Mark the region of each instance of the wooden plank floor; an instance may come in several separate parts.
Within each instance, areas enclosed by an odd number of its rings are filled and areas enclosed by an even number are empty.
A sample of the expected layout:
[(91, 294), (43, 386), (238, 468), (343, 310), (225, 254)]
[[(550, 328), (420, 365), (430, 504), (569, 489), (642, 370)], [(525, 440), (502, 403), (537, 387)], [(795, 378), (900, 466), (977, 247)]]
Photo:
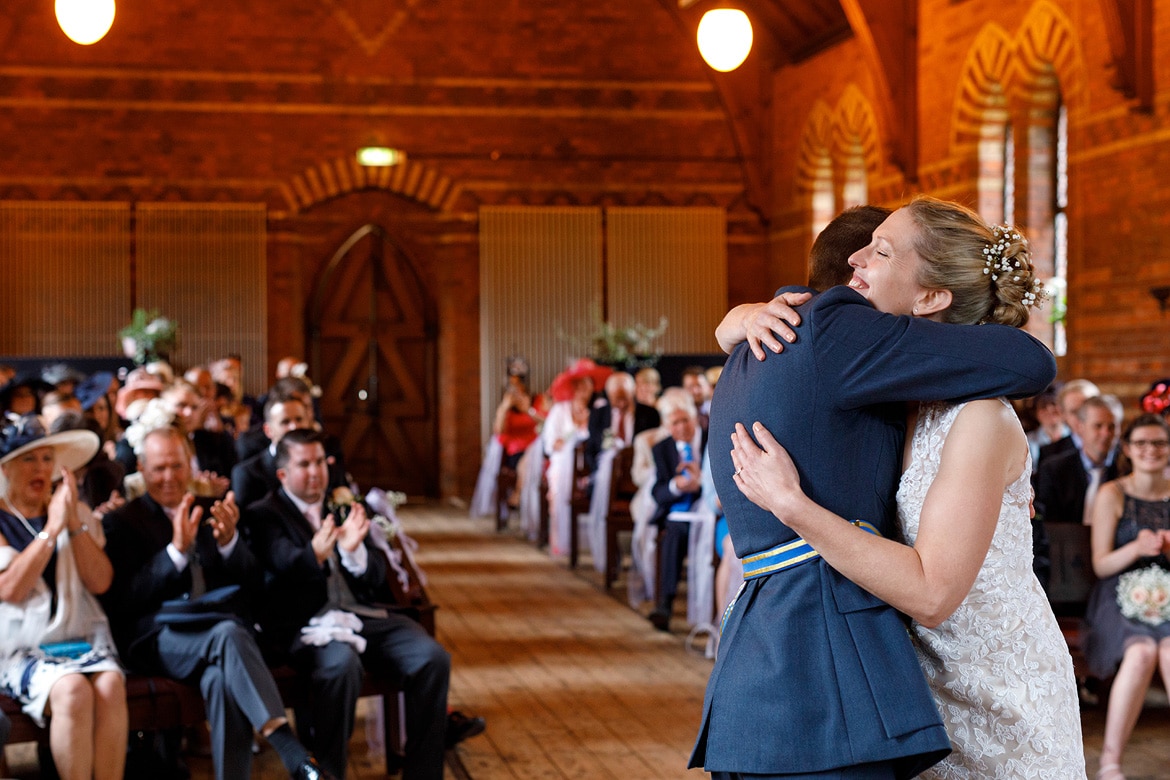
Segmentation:
[[(460, 745), (449, 762), (447, 778), (483, 780), (700, 778), (702, 771), (684, 769), (697, 727), (703, 691), (712, 662), (684, 650), (684, 624), (676, 617), (674, 634), (661, 634), (620, 600), (605, 594), (587, 558), (575, 573), (510, 533), (495, 534), (493, 521), (469, 521), (464, 511), (444, 507), (411, 505), (401, 513), (409, 531), (420, 543), (419, 559), (430, 579), (429, 593), (440, 606), (437, 635), (453, 656), (451, 705), (487, 718), (487, 732)], [(1132, 780), (1170, 777), (1170, 710), (1162, 697), (1143, 712), (1123, 765)], [(349, 777), (363, 780), (384, 777), (382, 757), (369, 749), (362, 710), (352, 745)], [(1091, 776), (1097, 769), (1104, 713), (1093, 709), (1083, 715), (1087, 763)], [(266, 749), (255, 758), (253, 776), (265, 780), (288, 777), (274, 753)], [(13, 774), (27, 779), (38, 776), (29, 746), (8, 747)], [(212, 780), (209, 759), (191, 756), (192, 780)]]

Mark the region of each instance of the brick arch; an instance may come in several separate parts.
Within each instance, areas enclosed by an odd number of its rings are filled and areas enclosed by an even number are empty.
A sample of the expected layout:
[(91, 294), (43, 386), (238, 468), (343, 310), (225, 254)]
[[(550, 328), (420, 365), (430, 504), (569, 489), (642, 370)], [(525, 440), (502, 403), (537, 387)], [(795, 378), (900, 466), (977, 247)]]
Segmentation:
[(387, 167), (366, 167), (359, 164), (353, 156), (345, 156), (321, 162), (294, 176), (279, 188), (289, 206), (290, 214), (294, 214), (319, 203), (356, 191), (368, 189), (381, 189), (401, 196), (439, 211), (449, 211), (463, 192), (459, 185), (437, 169), (423, 163), (408, 160), (398, 165)]
[(798, 154), (796, 182), (798, 190), (805, 192), (811, 192), (822, 168), (824, 158), (828, 157), (831, 165), (833, 146), (833, 115), (828, 105), (818, 99), (814, 105), (806, 121)]
[(1011, 76), (1014, 46), (1008, 33), (995, 23), (989, 23), (981, 29), (969, 50), (963, 68), (953, 109), (951, 145), (953, 149), (974, 147), (979, 142), (984, 125), (990, 120), (1006, 121), (1008, 82)]
[(880, 163), (880, 146), (876, 118), (870, 103), (856, 85), (850, 84), (845, 90), (838, 102), (835, 113), (833, 130), (834, 158), (839, 162), (850, 152), (854, 142), (860, 145), (865, 163), (866, 170), (872, 173), (878, 170)]
[(1048, 0), (1038, 0), (1029, 10), (1016, 36), (1016, 55), (1014, 59), (1013, 92), (1031, 104), (1054, 105), (1056, 96), (1051, 93), (1054, 87), (1060, 90), (1059, 98), (1071, 108), (1075, 103), (1085, 104), (1084, 63), (1073, 24), (1064, 12)]

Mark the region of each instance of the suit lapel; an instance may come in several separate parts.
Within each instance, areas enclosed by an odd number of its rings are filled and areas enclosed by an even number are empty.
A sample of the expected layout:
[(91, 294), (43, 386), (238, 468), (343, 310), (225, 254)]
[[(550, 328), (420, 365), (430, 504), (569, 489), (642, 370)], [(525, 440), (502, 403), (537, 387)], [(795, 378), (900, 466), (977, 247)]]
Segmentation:
[(315, 532), (304, 515), (297, 507), (281, 486), (275, 494), (279, 512), (286, 521), (292, 535), (297, 538), (298, 543), (309, 543)]

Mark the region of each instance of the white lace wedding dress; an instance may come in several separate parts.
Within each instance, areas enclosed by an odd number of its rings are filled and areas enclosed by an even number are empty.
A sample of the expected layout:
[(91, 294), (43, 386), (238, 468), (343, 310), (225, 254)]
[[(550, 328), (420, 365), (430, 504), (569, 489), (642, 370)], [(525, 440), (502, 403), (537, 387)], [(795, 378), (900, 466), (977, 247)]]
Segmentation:
[[(913, 622), (912, 629), (920, 661), (955, 751), (947, 759), (920, 776), (926, 778), (1082, 779), (1086, 777), (1077, 694), (1070, 656), (1049, 604), (1032, 570), (1032, 534), (1029, 513), (1031, 456), (1024, 471), (1004, 494), (998, 522), (987, 556), (968, 596), (948, 619), (932, 630)], [(939, 468), (944, 441), (963, 405), (923, 404), (913, 434), (910, 464), (901, 479), (897, 497), (899, 523), (906, 542), (912, 545), (917, 537), (922, 506)]]

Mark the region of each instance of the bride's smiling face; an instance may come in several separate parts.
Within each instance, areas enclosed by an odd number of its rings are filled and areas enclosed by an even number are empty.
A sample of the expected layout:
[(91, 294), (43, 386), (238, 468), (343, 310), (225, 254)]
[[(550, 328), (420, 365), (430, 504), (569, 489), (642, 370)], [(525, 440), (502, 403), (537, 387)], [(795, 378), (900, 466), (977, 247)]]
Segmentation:
[(870, 244), (854, 253), (848, 261), (855, 271), (848, 285), (859, 292), (879, 311), (895, 314), (912, 314), (916, 300), (928, 291), (918, 283), (918, 271), (922, 261), (914, 248), (919, 229), (906, 209), (899, 209), (891, 214), (873, 233)]

